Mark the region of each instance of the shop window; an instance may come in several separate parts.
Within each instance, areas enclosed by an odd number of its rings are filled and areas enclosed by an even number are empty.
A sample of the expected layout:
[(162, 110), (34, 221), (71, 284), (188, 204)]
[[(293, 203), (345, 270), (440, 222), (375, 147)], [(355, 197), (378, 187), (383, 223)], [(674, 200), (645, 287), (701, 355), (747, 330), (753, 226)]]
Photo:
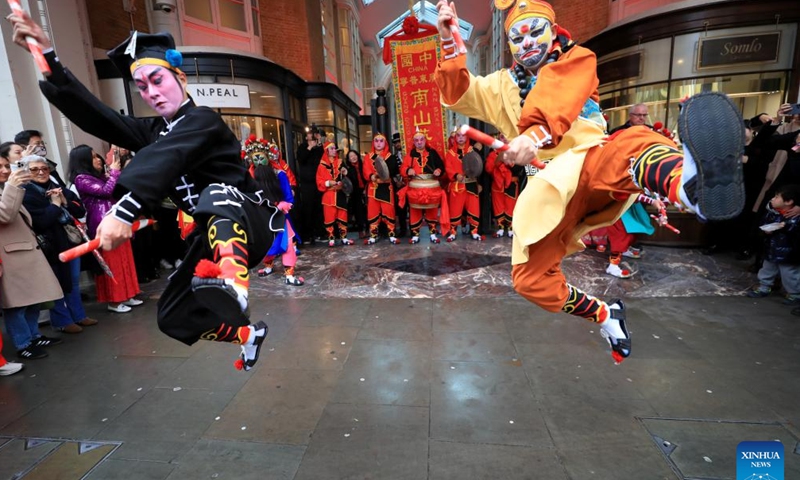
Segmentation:
[(275, 142), (281, 150), (283, 158), (287, 158), (286, 153), (285, 122), (279, 119), (249, 115), (239, 115), (223, 114), (222, 119), (241, 142), (246, 139), (249, 135), (254, 134), (258, 138), (262, 138), (270, 142)]
[[(608, 118), (608, 126), (609, 130), (628, 122), (628, 111), (631, 106), (640, 103), (647, 104), (649, 116), (646, 122), (651, 125), (657, 122), (665, 123), (668, 95), (668, 85), (667, 82), (621, 90), (601, 95), (600, 104), (601, 109)], [(667, 125), (673, 127), (675, 125)]]
[(290, 94), (290, 101), (291, 119), (297, 123), (304, 123), (303, 108), (302, 101), (298, 98)]
[(337, 128), (346, 131), (347, 129), (347, 115), (345, 111), (342, 107), (336, 105), (334, 110), (335, 112), (335, 124)]
[(213, 18), (211, 4), (211, 0), (184, 0), (184, 4), (186, 15), (199, 20), (210, 23), (213, 23)]
[(182, 30), (184, 45), (199, 45), (231, 48), (248, 51), (252, 53), (260, 54), (263, 48), (260, 37), (260, 19), (259, 0), (183, 0), (185, 8), (179, 9), (182, 25)]
[(306, 100), (307, 116), (309, 124), (328, 125), (332, 126), (334, 122), (334, 117), (332, 104), (331, 100), (322, 98), (311, 98)]
[[(217, 83), (226, 83), (247, 84), (249, 87), (250, 102), (251, 106), (248, 113), (256, 115), (268, 116), (282, 118), (286, 117), (283, 107), (282, 90), (278, 87), (269, 83), (257, 80), (226, 77), (219, 77)], [(222, 109), (222, 113), (241, 113), (241, 110)]]
[(358, 127), (359, 135), (361, 140), (360, 144), (361, 152), (366, 153), (370, 151), (372, 146), (371, 144), (373, 136), (372, 131), (371, 125), (359, 125)]

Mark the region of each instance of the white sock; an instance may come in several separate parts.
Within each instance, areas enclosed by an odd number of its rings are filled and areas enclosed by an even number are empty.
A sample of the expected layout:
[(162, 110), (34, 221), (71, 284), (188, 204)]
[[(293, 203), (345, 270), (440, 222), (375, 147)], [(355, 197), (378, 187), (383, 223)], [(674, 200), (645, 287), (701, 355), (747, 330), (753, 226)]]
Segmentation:
[(625, 334), (620, 325), (620, 322), (612, 317), (610, 311), (612, 309), (620, 309), (619, 305), (615, 303), (615, 304), (608, 304), (609, 312), (607, 319), (604, 322), (600, 324), (600, 328), (609, 334), (612, 338), (617, 339), (624, 339), (628, 337)]
[(678, 191), (679, 199), (685, 208), (705, 221), (705, 218), (699, 211), (697, 204), (691, 202), (687, 194), (684, 189), (684, 185), (690, 180), (697, 176), (697, 165), (688, 148), (684, 148), (684, 153), (683, 168), (681, 176), (681, 185)]
[(237, 299), (239, 303), (240, 307), (243, 312), (247, 310), (248, 304), (248, 293), (247, 289), (239, 285), (235, 284), (232, 279), (225, 279), (226, 284), (232, 286), (234, 290), (237, 294)]

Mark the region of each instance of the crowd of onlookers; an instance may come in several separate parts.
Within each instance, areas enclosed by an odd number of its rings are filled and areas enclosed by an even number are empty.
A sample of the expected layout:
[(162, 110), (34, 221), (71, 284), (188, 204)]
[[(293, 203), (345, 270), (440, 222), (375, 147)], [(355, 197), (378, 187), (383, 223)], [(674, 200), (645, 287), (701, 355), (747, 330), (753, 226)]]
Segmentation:
[[(114, 203), (112, 193), (121, 171), (132, 158), (132, 153), (114, 146), (103, 156), (84, 144), (73, 148), (69, 154), (68, 183), (61, 178), (55, 163), (47, 158), (47, 146), (38, 130), (25, 130), (16, 135), (14, 140), (0, 144), (0, 284), (0, 298), (5, 329), (21, 361), (47, 357), (46, 348), (62, 342), (61, 338), (44, 336), (39, 329), (40, 310), (49, 310), (50, 325), (58, 332), (77, 334), (99, 322), (86, 314), (80, 288), (81, 271), (88, 271), (93, 275), (97, 302), (106, 303), (109, 311), (125, 314), (144, 302), (136, 297), (140, 292), (139, 285), (157, 277), (161, 268), (174, 268), (183, 256), (185, 247), (177, 227), (177, 208), (166, 201), (155, 215), (158, 220), (158, 228), (143, 231), (113, 251), (99, 252), (64, 263), (58, 259), (58, 253), (93, 238), (98, 224)], [(8, 362), (0, 355), (0, 375), (14, 374), (22, 368), (22, 363)]]

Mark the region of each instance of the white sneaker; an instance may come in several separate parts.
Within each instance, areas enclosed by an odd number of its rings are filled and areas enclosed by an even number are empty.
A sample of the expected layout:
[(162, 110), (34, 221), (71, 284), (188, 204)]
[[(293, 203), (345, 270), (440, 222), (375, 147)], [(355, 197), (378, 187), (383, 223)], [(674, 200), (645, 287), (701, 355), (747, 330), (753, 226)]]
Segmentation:
[(330, 247), (334, 247), (335, 245), (335, 240), (329, 240), (328, 242), (328, 246)]
[(13, 362), (7, 362), (6, 364), (0, 367), (0, 376), (7, 376), (12, 375), (18, 372), (23, 369), (24, 365), (25, 364)]
[(419, 236), (412, 236), (410, 240), (411, 245), (412, 244), (416, 244), (420, 242), (420, 240)]
[(142, 305), (144, 302), (141, 300), (137, 299), (134, 297), (130, 299), (123, 302), (121, 303), (123, 304), (130, 307)]
[(117, 313), (125, 313), (129, 312), (133, 309), (132, 308), (124, 303), (121, 303), (115, 306), (114, 306), (110, 304), (108, 305), (107, 309), (112, 312)]
[(397, 244), (399, 243), (399, 239), (398, 241), (397, 237), (391, 236), (393, 237), (389, 237), (389, 241), (393, 244)]
[(448, 242), (452, 242), (456, 240), (456, 236), (455, 234), (451, 234), (447, 236), (446, 241)]
[(618, 265), (610, 262), (606, 270), (606, 273), (621, 279), (627, 279), (632, 277), (635, 273), (624, 262)]
[(515, 235), (514, 234), (513, 230), (509, 229), (507, 232), (507, 236), (510, 238), (511, 238)]
[(171, 270), (175, 267), (163, 258), (159, 263), (162, 269), (169, 270)]
[(626, 251), (622, 253), (622, 256), (629, 258), (638, 259), (642, 256), (644, 252), (643, 250), (639, 248), (629, 247)]
[(374, 237), (370, 237), (367, 242), (367, 244), (372, 245), (376, 243), (376, 238)]
[(341, 241), (343, 245), (353, 245), (355, 242), (353, 240), (346, 238), (342, 238)]
[(481, 235), (477, 233), (473, 233), (472, 235), (472, 239), (478, 241), (483, 241), (484, 239)]
[(608, 318), (604, 322), (600, 324), (600, 334), (608, 343), (612, 350), (612, 356), (617, 364), (621, 362), (630, 355), (631, 349), (631, 337), (626, 325), (626, 318), (624, 305), (621, 301), (617, 299), (608, 304), (609, 310)]
[(431, 234), (430, 237), (430, 242), (436, 244), (440, 243), (440, 241), (439, 237), (435, 234)]
[(494, 238), (502, 238), (504, 235), (504, 230), (503, 228), (499, 228), (496, 232), (494, 236), (496, 237)]
[(263, 322), (259, 322), (249, 326), (251, 333), (247, 342), (241, 346), (241, 351), (240, 358), (242, 361), (242, 366), (245, 371), (250, 370), (255, 364), (257, 362), (261, 347), (268, 333), (268, 326)]

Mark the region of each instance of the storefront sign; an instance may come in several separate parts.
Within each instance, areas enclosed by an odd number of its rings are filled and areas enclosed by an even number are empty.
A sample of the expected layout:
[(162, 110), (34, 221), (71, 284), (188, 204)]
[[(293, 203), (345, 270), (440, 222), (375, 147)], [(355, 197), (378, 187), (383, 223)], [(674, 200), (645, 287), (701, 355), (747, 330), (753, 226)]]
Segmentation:
[(780, 31), (766, 33), (712, 38), (700, 38), (698, 45), (698, 68), (706, 68), (757, 63), (773, 63), (778, 61), (778, 55), (781, 37)]
[(436, 66), (441, 57), (440, 43), (438, 33), (434, 27), (414, 35), (397, 34), (385, 39), (385, 49), (389, 49), (392, 66), (392, 75), (398, 120), (398, 128), (405, 151), (409, 151), (414, 134), (418, 130), (427, 136), (427, 146), (437, 150), (442, 157), (446, 150), (445, 111), (441, 105), (439, 89), (434, 81)]
[(247, 85), (223, 84), (187, 84), (187, 90), (197, 105), (213, 108), (240, 108), (249, 109), (251, 106), (249, 92), (250, 87)]
[(597, 72), (600, 83), (602, 85), (631, 78), (639, 78), (641, 70), (642, 52), (635, 52), (635, 53), (611, 59), (598, 64), (597, 67)]

